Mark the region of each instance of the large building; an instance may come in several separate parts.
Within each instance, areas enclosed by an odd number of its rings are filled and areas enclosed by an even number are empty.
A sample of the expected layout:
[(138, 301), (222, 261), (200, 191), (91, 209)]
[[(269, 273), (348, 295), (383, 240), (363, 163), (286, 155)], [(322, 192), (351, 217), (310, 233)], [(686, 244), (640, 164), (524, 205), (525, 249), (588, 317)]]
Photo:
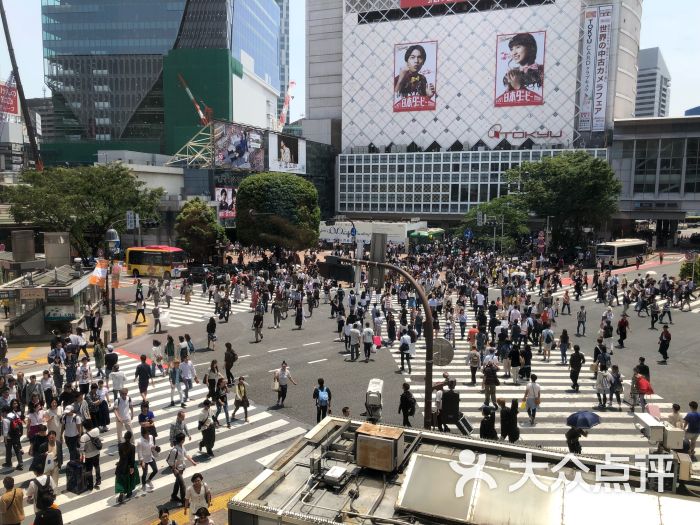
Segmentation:
[(285, 96), (290, 79), (289, 75), (290, 73), (290, 49), (289, 45), (290, 31), (290, 9), (289, 0), (275, 0), (279, 7), (280, 17), (279, 40), (279, 67), (280, 97), (278, 101), (278, 115), (281, 114)]
[(307, 1), (307, 117), (303, 122), (304, 136), (341, 147), (337, 185), (337, 211), (348, 214), (401, 217), (416, 215), (444, 219), (458, 218), (472, 206), (506, 192), (504, 171), (524, 162), (582, 147), (603, 158), (610, 143), (613, 119), (633, 117), (641, 16), (641, 0), (493, 0), (442, 2), (423, 0), (344, 0), (341, 6), (318, 0)]
[[(280, 81), (279, 49), (280, 15), (277, 0), (92, 0), (42, 0), (42, 21), (44, 37), (45, 77), (52, 94), (58, 140), (68, 143), (79, 143), (83, 150), (95, 154), (96, 148), (138, 149), (153, 152), (171, 153), (183, 144), (185, 110), (191, 122), (190, 137), (195, 133), (200, 119), (193, 105), (186, 96), (181, 76), (201, 106), (211, 108), (214, 117), (269, 128), (276, 120)], [(167, 106), (178, 108), (182, 113), (171, 119), (178, 131), (167, 136), (172, 129)], [(203, 69), (182, 71), (185, 56)], [(210, 66), (214, 62), (225, 69), (213, 71)], [(178, 70), (167, 71), (168, 65)]]
[(669, 114), (671, 78), (670, 74), (660, 49), (656, 48), (640, 49), (638, 61), (637, 94), (635, 109), (635, 117), (641, 118), (654, 117), (665, 117)]

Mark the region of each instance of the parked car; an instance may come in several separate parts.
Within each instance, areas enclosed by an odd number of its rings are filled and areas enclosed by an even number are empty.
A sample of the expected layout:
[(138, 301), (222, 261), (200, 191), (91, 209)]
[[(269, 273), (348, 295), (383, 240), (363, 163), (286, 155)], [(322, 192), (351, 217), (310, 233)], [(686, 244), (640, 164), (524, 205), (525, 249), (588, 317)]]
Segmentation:
[(201, 283), (205, 280), (207, 273), (215, 273), (216, 268), (210, 265), (203, 265), (199, 266), (191, 266), (188, 268), (187, 275), (192, 281), (194, 283)]

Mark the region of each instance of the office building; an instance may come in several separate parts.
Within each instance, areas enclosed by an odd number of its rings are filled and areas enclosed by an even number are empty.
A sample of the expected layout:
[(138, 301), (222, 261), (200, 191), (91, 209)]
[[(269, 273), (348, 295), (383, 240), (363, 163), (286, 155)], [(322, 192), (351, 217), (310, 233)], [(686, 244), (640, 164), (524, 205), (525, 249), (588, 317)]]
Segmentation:
[[(289, 43), (290, 31), (289, 27), (290, 17), (290, 9), (289, 0), (275, 0), (279, 7), (280, 18), (279, 33), (279, 63), (280, 69), (279, 74), (280, 88), (280, 96), (278, 102), (278, 107), (277, 114), (281, 114), (285, 96), (290, 79), (289, 75), (290, 59), (290, 50)], [(291, 121), (288, 114), (287, 122)]]
[(40, 116), (38, 123), (34, 121), (35, 130), (39, 138), (40, 142), (50, 142), (55, 140), (57, 136), (56, 131), (56, 125), (52, 99), (47, 97), (27, 99), (28, 108)]
[[(185, 92), (180, 73), (201, 107), (210, 107), (212, 117), (233, 121), (241, 112), (242, 122), (263, 127), (275, 121), (279, 92), (279, 8), (274, 0), (79, 0), (41, 0), (44, 38), (45, 79), (52, 92), (57, 141), (71, 144), (56, 149), (58, 157), (48, 152), (49, 161), (94, 161), (97, 149), (127, 149), (170, 154), (183, 145), (183, 136), (196, 134), (201, 119)], [(169, 56), (171, 68), (182, 68), (188, 59), (202, 70), (190, 67), (185, 71), (166, 71)], [(168, 114), (167, 107), (176, 107), (180, 113), (174, 116)]]
[(441, 220), (456, 220), (475, 205), (506, 193), (505, 171), (525, 161), (556, 155), (568, 150), (585, 149), (600, 158), (606, 158), (614, 119), (634, 116), (637, 58), (630, 50), (638, 49), (641, 14), (641, 0), (523, 0), (435, 3), (428, 0), (344, 0), (343, 4), (311, 0), (307, 1), (307, 117), (302, 124), (306, 138), (340, 146), (337, 187), (337, 211), (348, 215), (401, 218), (418, 215)]
[(692, 108), (685, 111), (685, 116), (700, 116), (700, 106), (699, 106)]
[(639, 118), (652, 117), (666, 117), (669, 111), (670, 101), (671, 77), (660, 49), (656, 48), (641, 49), (639, 52), (636, 102), (635, 109), (635, 117)]

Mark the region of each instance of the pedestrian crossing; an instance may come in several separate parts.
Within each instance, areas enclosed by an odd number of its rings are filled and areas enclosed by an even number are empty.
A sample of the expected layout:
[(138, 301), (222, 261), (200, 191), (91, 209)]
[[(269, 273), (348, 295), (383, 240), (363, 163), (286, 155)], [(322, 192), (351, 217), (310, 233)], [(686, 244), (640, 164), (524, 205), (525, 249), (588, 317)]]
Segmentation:
[[(177, 328), (210, 319), (213, 315), (219, 323), (219, 316), (214, 314), (215, 306), (213, 300), (209, 303), (208, 294), (203, 295), (196, 289), (191, 296), (190, 304), (186, 304), (183, 296), (176, 295), (171, 300), (170, 307), (168, 307), (165, 298), (161, 298), (159, 305), (161, 313), (161, 321), (163, 330), (170, 328)], [(231, 307), (230, 315), (234, 315), (251, 312), (249, 300), (244, 300), (238, 303), (232, 302)], [(151, 312), (154, 302), (150, 299), (146, 301), (146, 314), (149, 324), (153, 323)], [(136, 302), (129, 304), (130, 310), (135, 313)]]
[[(581, 440), (584, 455), (603, 456), (608, 452), (629, 457), (648, 452), (649, 446), (646, 439), (635, 424), (635, 418), (623, 400), (620, 412), (617, 405), (608, 409), (599, 409), (594, 386), (595, 382), (588, 367), (592, 357), (586, 354), (586, 363), (581, 371), (579, 379), (580, 390), (577, 394), (572, 390), (568, 366), (559, 364), (560, 358), (558, 352), (547, 362), (543, 362), (541, 355), (533, 354), (532, 372), (536, 374), (541, 388), (541, 404), (537, 411), (535, 425), (531, 427), (525, 410), (521, 410), (518, 417), (521, 434), (520, 440), (526, 444), (561, 451), (568, 451), (564, 434), (568, 428), (565, 423), (567, 416), (580, 410), (589, 410), (601, 416), (601, 424), (591, 430), (588, 437)], [(482, 376), (481, 372), (477, 372), (477, 386), (471, 386), (471, 372), (467, 362), (469, 347), (467, 340), (457, 339), (453, 361), (446, 367), (433, 366), (433, 384), (443, 381), (444, 372), (457, 381), (456, 391), (460, 394), (460, 409), (472, 424), (477, 436), (485, 395), (480, 392)], [(411, 390), (421, 410), (426, 406), (423, 385), (425, 374), (425, 349), (424, 338), (416, 344), (416, 355), (412, 362), (412, 373), (404, 372), (404, 379), (413, 385)], [(512, 399), (523, 400), (526, 382), (520, 378), (520, 385), (515, 385), (512, 379), (504, 379), (502, 366), (498, 373), (500, 384), (496, 389), (496, 397), (505, 399), (508, 407)], [(657, 395), (647, 396), (647, 402), (656, 404), (664, 414), (671, 413), (671, 403), (666, 403)], [(389, 348), (398, 367), (400, 365), (400, 355), (397, 344)], [(500, 424), (497, 416), (497, 429), (500, 433)], [(625, 381), (627, 390), (630, 382)]]
[[(288, 446), (290, 441), (305, 433), (307, 429), (274, 413), (252, 404), (248, 409), (248, 423), (244, 422), (243, 410), (239, 410), (229, 429), (225, 427), (226, 419), (223, 410), (218, 419), (222, 426), (216, 431), (215, 456), (211, 458), (196, 451), (201, 433), (196, 429), (200, 410), (198, 406), (206, 395), (207, 387), (200, 383), (190, 390), (186, 411), (186, 423), (192, 438), (185, 442), (185, 448), (199, 464), (195, 467), (189, 466), (185, 472), (186, 481), (193, 472), (201, 472), (206, 480), (208, 471), (222, 467), (235, 471), (239, 460), (259, 466), (271, 461)], [(102, 479), (100, 489), (78, 495), (66, 491), (66, 474), (60, 474), (56, 503), (62, 510), (64, 523), (80, 523), (90, 515), (90, 523), (94, 523), (94, 514), (106, 511), (118, 505), (114, 488), (116, 463), (118, 459), (116, 430), (114, 417), (111, 413), (109, 431), (100, 435), (103, 445), (100, 456), (101, 475)], [(155, 442), (162, 450), (157, 460), (159, 472), (152, 482), (159, 503), (168, 502), (174, 480), (165, 459), (169, 450), (169, 428), (180, 408), (179, 404), (170, 408), (170, 387), (167, 379), (159, 376), (148, 390), (149, 409), (154, 412), (158, 435)], [(136, 438), (139, 434), (137, 416), (141, 399), (133, 376), (139, 360), (123, 354), (119, 357), (120, 370), (125, 372), (130, 396), (134, 405), (134, 419), (131, 424)], [(17, 485), (26, 487), (35, 475), (29, 471), (32, 458), (27, 454), (28, 442), (23, 438), (22, 445), (25, 452), (23, 459), (24, 471), (12, 471), (8, 468), (0, 468), (0, 475), (12, 474)], [(127, 501), (124, 505), (135, 504), (146, 495), (138, 486), (131, 501)], [(34, 513), (32, 505), (26, 505), (25, 514), (29, 524)], [(229, 396), (229, 410), (231, 415), (234, 409), (233, 396)], [(64, 467), (69, 458), (68, 448), (64, 447)], [(42, 374), (39, 369), (26, 374)]]

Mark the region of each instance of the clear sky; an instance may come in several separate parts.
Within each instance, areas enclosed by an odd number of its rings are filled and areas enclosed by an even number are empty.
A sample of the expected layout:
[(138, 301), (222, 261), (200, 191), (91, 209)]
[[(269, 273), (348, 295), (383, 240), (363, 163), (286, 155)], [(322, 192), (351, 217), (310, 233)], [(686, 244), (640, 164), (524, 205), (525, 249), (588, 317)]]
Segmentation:
[[(642, 24), (641, 47), (660, 47), (672, 77), (670, 114), (674, 116), (682, 115), (685, 110), (700, 105), (700, 92), (696, 89), (700, 84), (700, 68), (698, 64), (696, 50), (700, 41), (696, 24), (700, 17), (700, 0), (644, 0), (644, 10)], [(44, 86), (43, 77), (40, 0), (4, 0), (11, 28), (13, 40), (23, 82), (28, 98), (42, 96)], [(298, 82), (291, 108), (291, 119), (295, 120), (304, 113), (305, 87), (305, 0), (290, 0), (290, 78)], [(0, 46), (0, 79), (6, 79), (10, 71), (10, 64), (3, 37)]]

